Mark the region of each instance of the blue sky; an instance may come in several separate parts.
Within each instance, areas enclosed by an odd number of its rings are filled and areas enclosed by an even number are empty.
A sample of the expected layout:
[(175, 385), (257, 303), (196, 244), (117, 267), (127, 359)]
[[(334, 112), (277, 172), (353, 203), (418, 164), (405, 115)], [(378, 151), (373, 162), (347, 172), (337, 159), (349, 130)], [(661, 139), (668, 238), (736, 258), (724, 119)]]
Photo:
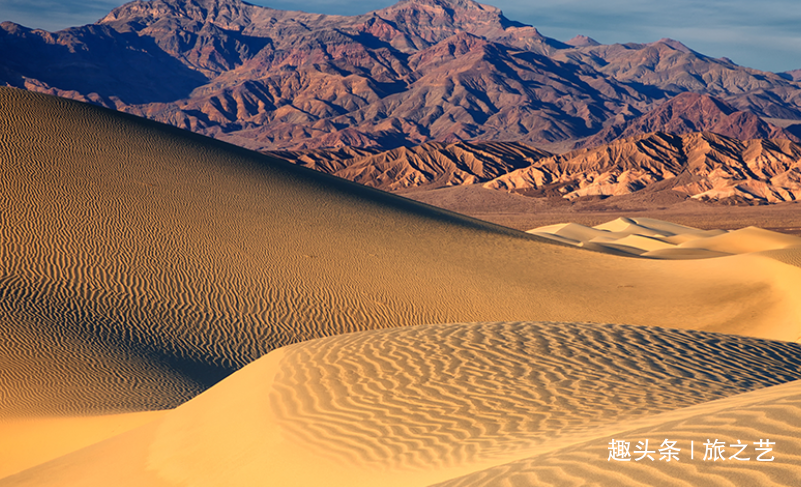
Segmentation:
[[(708, 0), (704, 2), (681, 0), (496, 0), (487, 2), (502, 9), (508, 18), (533, 25), (546, 35), (564, 41), (578, 34), (588, 35), (603, 43), (630, 42), (650, 42), (666, 37), (677, 39), (699, 52), (714, 57), (727, 57), (741, 65), (778, 72), (801, 68), (801, 3), (797, 0)], [(0, 0), (0, 21), (10, 20), (26, 26), (54, 30), (93, 22), (124, 2), (104, 0), (79, 1), (73, 0)], [(251, 3), (282, 9), (304, 10), (310, 12), (352, 15), (388, 6), (393, 0), (334, 1), (330, 0), (250, 0)]]

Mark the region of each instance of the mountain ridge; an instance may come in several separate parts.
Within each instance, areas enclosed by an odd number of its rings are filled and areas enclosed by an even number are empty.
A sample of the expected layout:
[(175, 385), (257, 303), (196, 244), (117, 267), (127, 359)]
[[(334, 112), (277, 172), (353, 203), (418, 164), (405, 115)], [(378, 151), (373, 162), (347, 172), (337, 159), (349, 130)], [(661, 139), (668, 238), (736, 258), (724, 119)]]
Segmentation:
[(602, 130), (591, 137), (578, 143), (575, 148), (595, 147), (618, 140), (658, 131), (681, 135), (697, 132), (711, 132), (744, 140), (760, 138), (765, 139), (781, 138), (797, 142), (801, 142), (798, 136), (782, 128), (773, 125), (761, 119), (752, 113), (737, 110), (726, 102), (709, 95), (702, 95), (686, 91), (666, 101), (647, 113), (630, 120), (614, 124)]
[(9, 53), (0, 63), (0, 83), (102, 105), (259, 150), (298, 150), (351, 145), (387, 149), (436, 141), (516, 141), (559, 152), (611, 126), (636, 118), (683, 91), (712, 95), (738, 110), (762, 117), (801, 120), (801, 82), (791, 73), (766, 73), (702, 55), (676, 40), (664, 39), (651, 43), (602, 45), (588, 38), (563, 42), (541, 35), (535, 27), (507, 19), (500, 9), (468, 0), (405, 0), (385, 8), (351, 17), (276, 10), (235, 0), (139, 0), (117, 7), (95, 24), (49, 33), (4, 22), (0, 31), (0, 48)]
[(641, 192), (661, 192), (676, 200), (689, 198), (709, 202), (740, 205), (758, 205), (801, 200), (801, 144), (784, 139), (758, 139), (743, 140), (709, 132), (692, 132), (681, 135), (653, 132), (613, 141), (603, 145), (578, 149), (562, 154), (552, 154), (521, 143), (461, 142), (448, 144), (430, 143), (411, 148), (401, 148), (384, 151), (351, 149), (277, 152), (271, 153), (294, 163), (387, 191), (408, 193), (446, 187), (480, 184), (485, 188), (505, 191), (533, 198), (554, 198), (573, 201), (583, 198), (605, 198)]
[(673, 135), (658, 132), (616, 141), (604, 146), (579, 150), (538, 160), (528, 168), (518, 169), (484, 184), (486, 188), (506, 190), (535, 196), (537, 192), (556, 195), (569, 200), (590, 196), (618, 196), (644, 190), (675, 191), (689, 198), (733, 204), (763, 204), (797, 200), (801, 198), (801, 145), (787, 140), (772, 140), (756, 139), (745, 141), (707, 132)]

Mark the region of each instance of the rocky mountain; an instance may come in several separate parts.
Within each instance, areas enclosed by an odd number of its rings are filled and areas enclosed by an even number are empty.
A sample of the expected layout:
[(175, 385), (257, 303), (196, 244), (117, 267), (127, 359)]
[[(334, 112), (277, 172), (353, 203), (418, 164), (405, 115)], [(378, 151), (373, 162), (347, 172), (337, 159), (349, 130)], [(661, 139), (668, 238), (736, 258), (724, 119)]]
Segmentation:
[(304, 166), (387, 191), (399, 191), (411, 189), (422, 189), (474, 184), (488, 181), (518, 169), (530, 166), (534, 162), (553, 154), (519, 143), (501, 143), (495, 142), (475, 143), (461, 142), (448, 144), (433, 142), (410, 148), (402, 147), (384, 151), (346, 148), (335, 150), (320, 150), (293, 152), (273, 152), (272, 154)]
[(564, 43), (545, 37), (533, 27), (507, 19), (499, 9), (467, 0), (403, 0), (390, 7), (351, 17), (281, 11), (234, 0), (151, 0), (131, 2), (114, 10), (95, 24), (50, 33), (9, 23), (0, 24), (0, 83), (92, 102), (192, 130), (253, 149), (290, 150), (345, 147), (388, 149), (437, 141), (448, 144), (462, 140), (516, 141), (555, 150), (569, 149), (576, 141), (639, 117), (679, 93), (692, 92), (712, 95), (737, 110), (763, 117), (801, 120), (801, 82), (793, 75), (767, 73), (735, 65), (727, 59), (712, 59), (668, 38), (651, 44), (602, 45), (583, 36)]
[(516, 170), (484, 184), (487, 188), (510, 191), (534, 197), (557, 196), (570, 200), (590, 196), (618, 196), (640, 191), (674, 191), (693, 198), (729, 203), (761, 204), (798, 200), (801, 196), (801, 145), (782, 139), (769, 140), (757, 139), (744, 141), (707, 132), (682, 135), (654, 133), (617, 141), (600, 147), (579, 150), (538, 160), (529, 167)]
[(649, 44), (624, 44), (585, 46), (570, 50), (562, 50), (552, 55), (552, 59), (591, 66), (603, 75), (620, 82), (642, 86), (641, 91), (655, 98), (665, 98), (684, 92), (692, 92), (712, 95), (723, 100), (739, 110), (748, 111), (763, 117), (794, 119), (801, 118), (798, 84), (781, 75), (739, 66), (726, 58), (714, 59), (694, 51), (678, 41), (666, 38)]
[(620, 139), (624, 139), (647, 133), (660, 131), (680, 135), (696, 132), (711, 132), (743, 140), (756, 139), (773, 139), (778, 138), (801, 142), (800, 138), (793, 133), (769, 123), (750, 112), (739, 111), (723, 101), (714, 97), (690, 92), (684, 92), (672, 98), (650, 111), (636, 118), (611, 125), (578, 144), (578, 148), (599, 146)]
[(796, 70), (789, 71), (787, 72), (779, 74), (786, 79), (792, 80), (799, 81), (801, 80), (801, 69)]
[(698, 132), (679, 135), (655, 132), (610, 142), (601, 146), (576, 150), (562, 154), (552, 154), (521, 143), (428, 143), (416, 147), (387, 150), (345, 148), (332, 150), (286, 151), (272, 153), (294, 163), (387, 191), (407, 193), (438, 188), (482, 183), (485, 188), (505, 191), (533, 198), (554, 198), (575, 201), (581, 198), (619, 196), (639, 192), (667, 192), (679, 199), (688, 197), (712, 202), (753, 205), (801, 200), (801, 145), (786, 139), (759, 139), (743, 140), (709, 132)]
[(64, 30), (56, 33), (29, 29), (10, 22), (2, 22), (0, 29), (0, 83), (94, 103), (113, 108), (121, 108), (138, 104), (167, 102), (188, 97), (194, 88), (207, 82), (207, 77), (176, 59), (169, 53), (158, 48), (151, 38), (133, 33), (124, 33), (104, 25), (92, 25)]

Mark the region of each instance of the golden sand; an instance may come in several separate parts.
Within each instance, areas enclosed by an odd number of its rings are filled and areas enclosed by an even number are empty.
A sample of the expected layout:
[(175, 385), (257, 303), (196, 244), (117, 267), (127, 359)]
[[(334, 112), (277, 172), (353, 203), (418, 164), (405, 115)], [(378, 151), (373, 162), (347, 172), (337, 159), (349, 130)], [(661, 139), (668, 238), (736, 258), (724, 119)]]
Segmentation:
[[(569, 323), (464, 323), (368, 331), (299, 343), (271, 353), (147, 426), (1, 481), (0, 486), (57, 485), (130, 485), (175, 486), (258, 485), (267, 478), (273, 485), (422, 486), (468, 475), (461, 485), (479, 484), (472, 472), (489, 469), (490, 486), (506, 478), (530, 475), (531, 464), (565, 460), (584, 468), (572, 455), (576, 448), (598, 470), (613, 468), (607, 461), (608, 435), (642, 438), (665, 436), (684, 441), (712, 434), (732, 440), (771, 436), (780, 446), (780, 461), (770, 465), (753, 463), (739, 467), (755, 475), (786, 472), (797, 459), (798, 398), (801, 373), (801, 345), (687, 330)], [(695, 464), (690, 474), (731, 476), (710, 464)], [(647, 475), (663, 476), (664, 466), (650, 463)], [(630, 472), (639, 472), (645, 467), (634, 465)], [(792, 380), (793, 388), (778, 385)]]
[[(801, 254), (798, 247), (753, 228), (742, 232), (749, 244), (727, 234), (699, 234), (650, 221), (651, 232), (578, 248), (574, 234), (561, 243), (446, 212), (179, 130), (96, 107), (0, 87), (0, 375), (0, 449), (17, 453), (4, 461), (2, 472), (26, 471), (0, 480), (2, 485), (264, 485), (265, 479), (284, 485), (427, 485), (543, 455), (543, 443), (566, 447), (616, 432), (615, 426), (687, 409), (797, 378), (784, 369), (798, 370), (796, 345), (765, 340), (798, 341), (801, 337)], [(695, 260), (632, 258), (630, 248), (652, 253), (676, 250), (692, 257), (704, 252), (722, 257)], [(19, 439), (52, 427), (48, 446), (42, 449)], [(170, 410), (150, 422), (129, 413)], [(611, 232), (626, 232), (628, 222), (618, 222)], [(790, 408), (781, 421), (798, 420)], [(605, 327), (581, 323), (617, 323)]]

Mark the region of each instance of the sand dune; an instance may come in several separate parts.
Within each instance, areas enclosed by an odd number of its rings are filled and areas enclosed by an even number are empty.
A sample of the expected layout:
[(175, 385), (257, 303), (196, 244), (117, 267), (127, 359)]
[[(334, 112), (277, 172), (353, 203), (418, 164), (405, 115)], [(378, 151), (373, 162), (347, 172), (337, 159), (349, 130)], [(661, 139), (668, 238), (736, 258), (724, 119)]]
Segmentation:
[(80, 449), (148, 423), (160, 418), (167, 411), (147, 411), (145, 412), (97, 416), (32, 418), (0, 420), (0, 459), (0, 478), (13, 474)]
[(696, 248), (733, 254), (782, 249), (801, 246), (801, 238), (752, 227), (736, 230), (719, 235), (680, 243), (678, 247), (689, 248)]
[[(801, 381), (793, 382), (673, 412), (657, 415), (619, 430), (612, 435), (600, 436), (591, 440), (435, 484), (440, 487), (515, 485), (560, 486), (593, 484), (632, 487), (647, 485), (661, 485), (681, 487), (703, 486), (718, 487), (737, 485), (797, 486), (801, 475)], [(657, 450), (665, 438), (675, 442), (679, 450), (679, 462), (662, 460), (658, 453), (636, 463), (637, 454), (628, 462), (609, 461), (609, 442), (613, 440), (630, 441), (633, 455), (637, 443), (649, 439), (649, 450)], [(706, 452), (705, 443), (719, 441), (724, 443), (725, 460), (704, 460)], [(774, 443), (761, 459), (773, 458), (772, 462), (756, 461), (762, 452), (757, 449), (762, 439)], [(748, 444), (742, 454), (734, 444)], [(737, 453), (737, 459), (730, 458)]]
[[(283, 485), (307, 485), (332, 478), (346, 485), (386, 485), (386, 471), (397, 485), (425, 485), (528, 457), (546, 439), (574, 444), (609, 423), (682, 408), (797, 378), (796, 346), (757, 339), (801, 340), (801, 260), (797, 246), (747, 228), (748, 253), (701, 260), (635, 259), (629, 249), (718, 253), (742, 241), (653, 221), (622, 221), (592, 231), (576, 227), (561, 243), (450, 213), (179, 130), (88, 105), (0, 87), (0, 308), (0, 434), (0, 451), (16, 452), (2, 472), (9, 473), (97, 441), (91, 446), (0, 481), (4, 485), (126, 485), (208, 485), (260, 483), (266, 474), (264, 458), (271, 458), (269, 478)], [(141, 421), (132, 415), (110, 420), (104, 415), (167, 410), (162, 418), (116, 437), (110, 436)], [(608, 231), (621, 235), (576, 248), (582, 234)], [(620, 323), (596, 329), (587, 325), (529, 325), (528, 321)], [(46, 449), (18, 440), (37, 435), (52, 425)], [(631, 328), (631, 324), (742, 335), (710, 337), (702, 332)], [(490, 320), (508, 324), (399, 327)], [(271, 354), (212, 388), (215, 383), (272, 350)], [(705, 248), (685, 244), (720, 237)], [(648, 228), (648, 233), (634, 236), (629, 227)], [(83, 424), (86, 434), (72, 433)]]
[(531, 234), (551, 239), (558, 242), (595, 250), (661, 259), (697, 259), (792, 248), (801, 248), (801, 238), (753, 227), (749, 227), (732, 231), (716, 230), (702, 230), (648, 218), (620, 218), (591, 228), (574, 223), (551, 225), (529, 230)]
[[(285, 347), (244, 368), (203, 394), (147, 426), (1, 481), (0, 486), (47, 485), (262, 485), (266, 478), (274, 485), (426, 485), (536, 454), (546, 460), (590, 439), (589, 454), (606, 461), (606, 444), (597, 437), (639, 424), (641, 429), (624, 432), (628, 436), (674, 434), (678, 440), (699, 432), (698, 420), (722, 434), (746, 438), (777, 432), (782, 423), (770, 415), (747, 424), (727, 422), (726, 410), (738, 418), (750, 417), (775, 405), (783, 409), (779, 419), (791, 424), (797, 417), (797, 384), (777, 395), (772, 391), (737, 402), (738, 394), (801, 379), (801, 345), (692, 331), (627, 326), (566, 323), (479, 323), (423, 326), (363, 332), (315, 340)], [(774, 437), (785, 449), (794, 446), (788, 431)], [(658, 414), (673, 411), (672, 424)], [(728, 396), (736, 402), (711, 402)], [(695, 405), (703, 405), (700, 413), (692, 413)], [(708, 419), (711, 410), (720, 421)], [(500, 466), (500, 476), (510, 474)], [(528, 459), (519, 468), (526, 472)]]
[[(438, 322), (539, 319), (571, 321), (597, 321), (706, 329), (793, 340), (800, 336), (793, 283), (801, 273), (772, 259), (683, 265), (619, 258), (544, 243), (536, 237), (455, 215), (178, 130), (87, 105), (11, 89), (1, 89), (6, 115), (1, 120), (3, 187), (0, 192), (1, 318), (4, 335), (0, 388), (4, 391), (0, 416), (103, 414), (175, 407), (229, 373), (274, 348), (305, 339), (360, 330)], [(775, 283), (776, 266), (789, 275), (787, 283)]]

